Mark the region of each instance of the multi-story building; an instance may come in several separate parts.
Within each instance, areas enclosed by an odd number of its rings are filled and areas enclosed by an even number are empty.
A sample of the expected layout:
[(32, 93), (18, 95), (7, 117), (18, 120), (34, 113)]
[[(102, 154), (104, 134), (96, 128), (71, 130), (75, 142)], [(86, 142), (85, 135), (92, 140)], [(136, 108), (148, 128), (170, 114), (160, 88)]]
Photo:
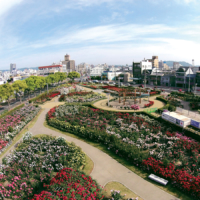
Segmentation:
[(180, 66), (179, 62), (173, 62), (173, 70), (178, 70)]
[(104, 71), (106, 70), (107, 66), (108, 65), (103, 65), (105, 64), (101, 65), (98, 65), (92, 68), (90, 68), (90, 76), (101, 76)]
[(38, 75), (46, 75), (53, 74), (57, 72), (62, 72), (63, 70), (63, 66), (61, 65), (51, 65), (49, 66), (44, 66), (38, 67)]
[(199, 87), (200, 87), (200, 67), (199, 67), (198, 71), (199, 69), (199, 71), (196, 72), (196, 86)]
[(169, 70), (169, 66), (164, 62), (163, 61), (159, 61), (159, 69)]
[(194, 70), (196, 69), (192, 69), (195, 67), (179, 67), (179, 68), (176, 72), (176, 87), (179, 87), (186, 88), (190, 85), (189, 84), (190, 81), (195, 83), (195, 75), (193, 71)]
[(143, 61), (135, 63), (134, 61), (133, 64), (133, 68), (132, 66), (133, 76), (133, 81), (137, 83), (142, 83), (143, 74), (144, 75), (146, 74), (142, 72), (146, 72), (147, 75), (148, 71), (151, 71), (152, 69), (152, 62), (148, 61), (150, 60), (145, 60), (145, 58)]
[(62, 62), (63, 67), (67, 70), (68, 73), (74, 71), (75, 71), (75, 61), (74, 60), (70, 60), (70, 55), (66, 54), (64, 57), (65, 60), (63, 61)]
[(11, 63), (10, 66), (10, 73), (12, 74), (13, 71), (16, 71), (16, 64)]
[(155, 68), (159, 68), (159, 65), (158, 56), (152, 56), (152, 59), (148, 59), (151, 63), (152, 61), (152, 67)]

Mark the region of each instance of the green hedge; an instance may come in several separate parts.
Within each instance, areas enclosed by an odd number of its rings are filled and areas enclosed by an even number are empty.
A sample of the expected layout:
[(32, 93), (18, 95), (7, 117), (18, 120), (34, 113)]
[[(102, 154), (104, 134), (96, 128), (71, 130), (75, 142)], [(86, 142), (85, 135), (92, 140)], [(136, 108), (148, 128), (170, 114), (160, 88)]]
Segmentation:
[(166, 104), (166, 105), (161, 108), (158, 109), (158, 110), (160, 113), (163, 112), (164, 109), (166, 109), (170, 111), (176, 111), (176, 107), (170, 104), (169, 101), (160, 96), (156, 97), (156, 99), (160, 101), (161, 101)]
[(105, 131), (92, 129), (83, 127), (84, 126), (75, 126), (68, 123), (69, 122), (60, 121), (56, 119), (52, 119), (48, 121), (47, 121), (49, 125), (60, 130), (67, 132), (69, 132), (82, 138), (88, 139), (88, 140), (102, 144), (106, 146), (110, 150), (114, 152), (118, 151), (118, 155), (125, 158), (133, 163), (140, 163), (145, 159), (147, 159), (149, 153), (145, 152), (141, 152), (137, 147), (130, 144), (125, 143), (118, 138), (112, 135), (107, 134)]
[(12, 115), (12, 113), (21, 108), (24, 107), (24, 104), (22, 104), (18, 106), (11, 110), (4, 113), (0, 116), (0, 119), (6, 116), (7, 115)]
[[(41, 96), (45, 94), (47, 94), (47, 91), (44, 92), (35, 97), (30, 99), (29, 102), (30, 103), (37, 101), (36, 100), (40, 99)], [(48, 93), (55, 91), (56, 90), (59, 88), (64, 86), (65, 85), (67, 84), (63, 84), (61, 85), (60, 85), (56, 87), (49, 90), (48, 89)]]
[(162, 101), (163, 103), (168, 104), (168, 100), (167, 100), (160, 96), (159, 96), (155, 98), (157, 99), (156, 100)]

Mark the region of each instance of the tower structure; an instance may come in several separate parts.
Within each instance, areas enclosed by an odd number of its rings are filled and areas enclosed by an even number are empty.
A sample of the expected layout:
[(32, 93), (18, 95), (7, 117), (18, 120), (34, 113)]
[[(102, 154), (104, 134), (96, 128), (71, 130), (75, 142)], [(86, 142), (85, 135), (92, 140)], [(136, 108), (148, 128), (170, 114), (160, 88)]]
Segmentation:
[(69, 73), (70, 72), (75, 71), (75, 61), (74, 60), (70, 60), (70, 55), (66, 54), (64, 57), (64, 61), (62, 61), (62, 64), (66, 67), (66, 71)]

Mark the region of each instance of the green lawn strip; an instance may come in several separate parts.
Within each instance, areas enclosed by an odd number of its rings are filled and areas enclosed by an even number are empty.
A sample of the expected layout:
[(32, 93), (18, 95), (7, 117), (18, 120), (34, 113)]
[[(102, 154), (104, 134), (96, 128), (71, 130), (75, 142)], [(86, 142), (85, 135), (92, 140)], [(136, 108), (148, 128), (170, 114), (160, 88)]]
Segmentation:
[(47, 126), (47, 122), (44, 122), (44, 126), (50, 129), (61, 133), (74, 138), (78, 139), (87, 143), (95, 147), (104, 152), (120, 163), (127, 168), (133, 172), (147, 181), (151, 183), (157, 187), (180, 199), (185, 200), (193, 200), (193, 198), (185, 194), (184, 194), (179, 190), (173, 187), (171, 183), (167, 183), (169, 184), (167, 186), (163, 186), (153, 181), (148, 178), (149, 174), (140, 169), (135, 166), (134, 166), (129, 162), (115, 154), (107, 149), (104, 145), (97, 143), (91, 141), (77, 136), (73, 134), (66, 132), (61, 131), (48, 125)]
[(12, 143), (0, 156), (0, 158), (3, 158), (6, 153), (7, 152), (17, 143), (28, 130), (29, 129), (32, 127), (33, 127), (33, 126), (37, 120), (39, 116), (43, 110), (42, 108), (37, 114), (24, 128), (13, 138)]
[(83, 168), (82, 171), (86, 173), (88, 175), (90, 175), (94, 167), (94, 164), (92, 160), (86, 155), (86, 164)]
[(137, 197), (139, 197), (139, 200), (143, 200), (143, 199), (133, 192), (126, 187), (122, 184), (118, 182), (111, 182), (107, 183), (104, 187), (105, 195), (107, 198), (111, 198), (111, 190), (115, 190), (120, 191), (121, 196), (122, 195), (125, 195), (124, 199), (130, 198), (134, 198), (135, 199)]

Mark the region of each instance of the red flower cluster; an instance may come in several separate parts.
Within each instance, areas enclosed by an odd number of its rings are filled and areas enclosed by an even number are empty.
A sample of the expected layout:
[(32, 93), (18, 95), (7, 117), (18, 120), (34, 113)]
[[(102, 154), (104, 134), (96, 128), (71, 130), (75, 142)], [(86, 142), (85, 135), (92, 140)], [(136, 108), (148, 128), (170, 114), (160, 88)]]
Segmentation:
[(2, 149), (7, 145), (8, 141), (3, 141), (5, 140), (0, 139), (0, 151)]
[(84, 174), (83, 173), (70, 168), (65, 168), (61, 170), (60, 170), (54, 178), (50, 181), (50, 185), (45, 185), (43, 186), (47, 188), (47, 190), (51, 192), (43, 191), (38, 195), (34, 195), (34, 198), (31, 200), (44, 200), (48, 199), (52, 200), (54, 199), (73, 200), (80, 199), (78, 200), (83, 200), (87, 199), (89, 200), (96, 199), (100, 200), (104, 197), (101, 189), (98, 185), (91, 177)]
[(47, 114), (47, 118), (48, 120), (55, 117), (54, 116), (54, 115), (56, 107), (55, 107), (51, 109), (50, 109)]
[(102, 86), (103, 89), (107, 89), (112, 90), (118, 92), (119, 92), (123, 89), (113, 86)]
[(144, 105), (144, 107), (149, 107), (153, 105), (154, 103), (154, 101), (149, 101), (149, 103)]
[(144, 160), (142, 164), (144, 165), (147, 170), (153, 171), (153, 173), (154, 173), (161, 176), (165, 178), (173, 181), (172, 184), (176, 186), (182, 190), (186, 191), (191, 194), (198, 198), (200, 198), (200, 176), (195, 177), (195, 176), (189, 174), (183, 169), (175, 169), (175, 167), (171, 162), (166, 168), (163, 164), (163, 162), (157, 160), (151, 157), (146, 160)]
[(151, 93), (150, 91), (150, 96), (153, 95), (155, 95), (159, 93), (156, 91), (152, 91)]
[(97, 89), (97, 86), (92, 85), (88, 87), (91, 87), (89, 88)]
[(55, 92), (57, 93), (52, 93), (47, 97), (52, 98), (56, 96), (60, 95), (60, 92)]
[(92, 93), (90, 92), (73, 92), (66, 95), (67, 96), (71, 96), (78, 95), (82, 96), (87, 95)]

